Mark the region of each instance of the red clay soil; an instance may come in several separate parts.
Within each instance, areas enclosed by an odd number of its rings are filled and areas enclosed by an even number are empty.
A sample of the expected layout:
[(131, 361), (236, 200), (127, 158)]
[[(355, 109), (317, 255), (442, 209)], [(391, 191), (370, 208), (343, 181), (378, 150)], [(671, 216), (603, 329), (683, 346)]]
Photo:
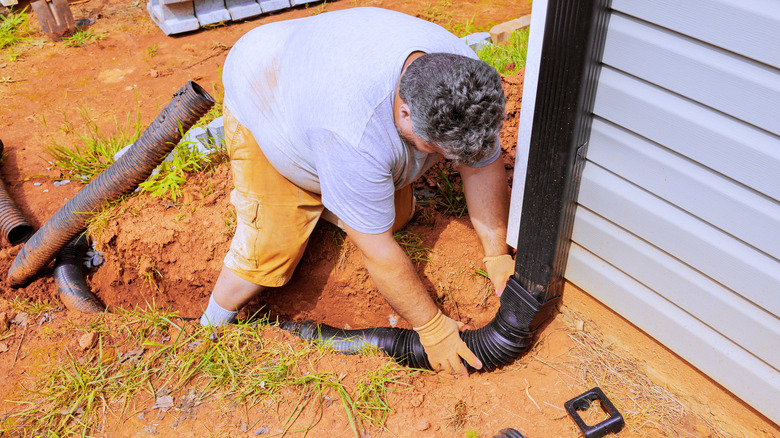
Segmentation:
[[(530, 2), (446, 0), (421, 4), (405, 0), (341, 1), (289, 11), (180, 36), (166, 37), (148, 17), (143, 2), (86, 0), (72, 3), (75, 18), (94, 18), (93, 32), (105, 34), (103, 39), (79, 49), (49, 42), (42, 47), (29, 47), (18, 61), (0, 60), (0, 133), (7, 155), (2, 164), (2, 177), (26, 217), (38, 228), (83, 186), (77, 183), (54, 186), (61, 173), (47, 162), (44, 147), (55, 141), (71, 146), (78, 142), (58, 129), (67, 119), (80, 131), (79, 110), (86, 109), (107, 135), (139, 107), (142, 123), (147, 124), (187, 80), (194, 80), (219, 95), (221, 66), (230, 47), (242, 35), (259, 24), (361, 5), (374, 5), (448, 22), (489, 26), (530, 13)], [(198, 317), (204, 308), (232, 236), (234, 215), (227, 196), (232, 187), (228, 163), (222, 162), (205, 172), (192, 175), (179, 202), (173, 203), (142, 195), (128, 200), (95, 242), (105, 254), (106, 264), (86, 277), (88, 285), (111, 309), (153, 306), (172, 310), (184, 317)], [(589, 389), (585, 381), (555, 363), (566, 362), (574, 344), (568, 335), (575, 329), (560, 316), (547, 328), (530, 354), (499, 371), (457, 379), (432, 374), (422, 375), (410, 382), (411, 389), (393, 394), (387, 430), (368, 431), (365, 436), (467, 436), (491, 436), (502, 428), (513, 427), (531, 437), (579, 437), (578, 430), (562, 409), (565, 401)], [(390, 325), (396, 316), (374, 287), (354, 246), (333, 226), (322, 222), (316, 229), (292, 282), (253, 301), (244, 313), (260, 310), (285, 320), (311, 319), (338, 327), (358, 328)], [(447, 314), (477, 328), (487, 323), (495, 314), (499, 303), (486, 280), (473, 274), (481, 265), (482, 249), (467, 217), (457, 218), (423, 205), (407, 229), (423, 238), (422, 246), (430, 249), (429, 260), (417, 264), (425, 285)], [(12, 328), (0, 338), (9, 350), (0, 354), (0, 394), (18, 397), (28, 388), (29, 376), (46, 363), (64, 357), (65, 351), (78, 351), (79, 327), (85, 327), (97, 317), (64, 310), (51, 321)], [(274, 416), (255, 410), (220, 411), (207, 404), (199, 408), (196, 414), (176, 424), (176, 414), (136, 416), (109, 423), (104, 436), (142, 436), (153, 431), (161, 436), (255, 436), (240, 424), (262, 419), (274, 430)], [(13, 289), (0, 282), (0, 312), (12, 313), (11, 299), (58, 302), (50, 268), (25, 288)], [(508, 118), (501, 136), (503, 145), (515, 145), (523, 82), (522, 74), (503, 78), (508, 101)], [(717, 436), (717, 432), (694, 418), (675, 426), (676, 434), (661, 434), (649, 422), (628, 427), (620, 436)], [(349, 376), (359, 370), (381, 366), (385, 358), (331, 354), (321, 366)], [(342, 411), (333, 406), (308, 436), (352, 436)], [(0, 271), (6, 273), (19, 248), (0, 244)], [(509, 179), (514, 161), (514, 147), (506, 147), (504, 158)], [(459, 409), (466, 422), (456, 430), (450, 421)], [(16, 406), (0, 396), (0, 416)], [(286, 338), (293, 346), (301, 341), (276, 329), (272, 336)], [(619, 408), (630, 404), (631, 395), (615, 398)], [(406, 322), (398, 318), (398, 327), (409, 328)]]

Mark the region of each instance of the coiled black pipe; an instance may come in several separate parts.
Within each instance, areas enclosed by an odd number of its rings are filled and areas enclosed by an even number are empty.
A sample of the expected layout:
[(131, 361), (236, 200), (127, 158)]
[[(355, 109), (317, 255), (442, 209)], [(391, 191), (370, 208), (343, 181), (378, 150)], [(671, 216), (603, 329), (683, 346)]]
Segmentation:
[(96, 295), (89, 290), (82, 275), (82, 268), (84, 256), (89, 247), (88, 240), (86, 234), (81, 234), (67, 245), (60, 253), (55, 260), (54, 277), (60, 299), (68, 309), (91, 313), (100, 313), (105, 311), (105, 307)]
[(87, 220), (109, 203), (123, 195), (132, 192), (140, 183), (144, 181), (181, 139), (182, 134), (198, 121), (215, 103), (214, 99), (196, 83), (191, 81), (174, 94), (173, 98), (127, 152), (89, 184), (82, 189), (36, 232), (16, 257), (8, 273), (8, 281), (10, 285), (16, 287), (24, 285), (30, 278), (45, 268), (68, 243), (85, 230)]
[[(461, 338), (482, 363), (484, 371), (491, 371), (510, 363), (527, 351), (531, 345), (536, 332), (551, 316), (559, 297), (541, 304), (519, 285), (520, 284), (511, 276), (500, 299), (501, 304), (494, 319), (480, 329), (461, 332)], [(358, 353), (368, 346), (377, 347), (401, 364), (415, 368), (431, 369), (423, 347), (420, 343), (418, 334), (412, 330), (386, 327), (351, 330), (338, 329), (327, 325), (306, 321), (302, 322), (281, 322), (280, 327), (293, 333), (302, 338), (326, 343), (338, 352), (349, 354)]]
[[(12, 245), (17, 245), (25, 242), (33, 235), (34, 228), (29, 224), (11, 198), (2, 179), (0, 177), (0, 232), (5, 239)], [(0, 156), (2, 155), (4, 148), (3, 142), (0, 139)]]

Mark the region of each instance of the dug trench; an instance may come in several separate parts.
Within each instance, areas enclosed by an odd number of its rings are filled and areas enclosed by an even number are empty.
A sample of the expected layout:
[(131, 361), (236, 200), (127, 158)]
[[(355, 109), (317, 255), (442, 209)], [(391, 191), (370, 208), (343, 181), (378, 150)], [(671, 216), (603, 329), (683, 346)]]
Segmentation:
[[(195, 325), (173, 317), (160, 334), (152, 330), (142, 346), (132, 335), (136, 319), (124, 312), (135, 309), (145, 315), (166, 310), (183, 317), (198, 317), (205, 305), (232, 237), (235, 217), (227, 196), (232, 188), (228, 162), (218, 160), (202, 172), (191, 174), (180, 198), (173, 202), (143, 195), (129, 198), (111, 210), (95, 237), (96, 248), (104, 253), (105, 265), (84, 275), (89, 288), (108, 306), (110, 313), (91, 316), (61, 308), (49, 267), (28, 286), (16, 290), (0, 283), (0, 310), (10, 322), (0, 332), (0, 426), (9, 436), (42, 433), (41, 429), (19, 433), (10, 428), (17, 413), (32, 404), (46, 405), (39, 395), (62, 382), (44, 379), (53, 366), (87, 363), (101, 345), (101, 358), (129, 363), (174, 343), (179, 327), (190, 334)], [(139, 107), (142, 121), (148, 123), (179, 87), (192, 78), (219, 96), (219, 70), (230, 45), (247, 30), (266, 22), (315, 14), (315, 9), (303, 8), (174, 38), (163, 37), (139, 4), (93, 0), (73, 5), (74, 15), (96, 19), (94, 30), (106, 35), (92, 46), (76, 49), (50, 43), (26, 52), (22, 61), (1, 64), (4, 83), (0, 88), (0, 124), (7, 154), (1, 170), (12, 196), (36, 229), (81, 188), (80, 184), (52, 185), (62, 175), (46, 161), (44, 144), (75, 141), (56, 128), (67, 120), (77, 124), (79, 107), (89, 108), (105, 131)], [(706, 414), (706, 407), (689, 405), (643, 376), (643, 366), (632, 361), (629, 347), (602, 342), (598, 324), (564, 306), (528, 354), (500, 370), (459, 379), (428, 373), (401, 374), (388, 388), (386, 421), (359, 431), (361, 436), (490, 436), (510, 426), (530, 437), (577, 437), (580, 433), (563, 410), (564, 402), (597, 384), (593, 377), (617, 373), (630, 377), (604, 389), (626, 418), (627, 426), (620, 436), (727, 436), (727, 427)], [(206, 391), (209, 379), (203, 376), (161, 396), (162, 381), (125, 382), (145, 387), (128, 399), (114, 400), (101, 408), (100, 420), (85, 434), (95, 436), (252, 436), (284, 432), (293, 436), (346, 436), (355, 436), (350, 417), (333, 401), (346, 398), (330, 392), (323, 403), (306, 405), (294, 422), (289, 422), (305, 394), (293, 390), (255, 401), (238, 400), (227, 391)], [(260, 296), (242, 311), (241, 317), (266, 314), (271, 320), (313, 320), (341, 328), (392, 326), (410, 328), (384, 301), (372, 283), (353, 244), (336, 228), (323, 222), (317, 226), (291, 283)], [(406, 233), (409, 252), (421, 257), (415, 262), (428, 290), (447, 314), (478, 329), (494, 316), (499, 303), (487, 280), (476, 272), (481, 266), (481, 247), (467, 216), (458, 217), (431, 202), (421, 203)], [(383, 1), (374, 4), (433, 19), (465, 22), (474, 16), (476, 25), (507, 21), (531, 10), (527, 2), (437, 2), (418, 6), (400, 1)], [(330, 372), (338, 376), (352, 395), (367, 373), (389, 366), (389, 359), (375, 354), (344, 356), (323, 350), (301, 360), (302, 375)], [(502, 134), (503, 158), (511, 182), (523, 80), (522, 74), (503, 78), (509, 114)], [(303, 341), (273, 326), (260, 332), (258, 342), (282, 342), (297, 352), (309, 347)], [(437, 172), (430, 172), (414, 188), (423, 202), (442, 182)], [(0, 246), (0, 270), (7, 271), (20, 248), (3, 242)], [(762, 436), (760, 427), (739, 427), (745, 436)], [(356, 5), (345, 1), (324, 5), (323, 11)], [(97, 344), (80, 341), (94, 332)]]

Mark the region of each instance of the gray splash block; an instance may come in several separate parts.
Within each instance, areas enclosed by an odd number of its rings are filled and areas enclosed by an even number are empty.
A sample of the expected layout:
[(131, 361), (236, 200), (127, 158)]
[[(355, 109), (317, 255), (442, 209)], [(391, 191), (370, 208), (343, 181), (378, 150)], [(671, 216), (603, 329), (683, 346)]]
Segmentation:
[(278, 10), (291, 7), (290, 0), (258, 0), (259, 3), (264, 13)]
[(230, 12), (226, 9), (224, 0), (195, 0), (194, 2), (195, 14), (201, 26), (211, 24), (227, 21), (231, 20)]
[(263, 11), (259, 3), (254, 0), (225, 0), (225, 5), (229, 12), (232, 20), (239, 20), (259, 15), (263, 13)]
[(171, 2), (171, 0), (163, 0), (165, 4), (159, 0), (151, 0), (147, 5), (147, 9), (151, 18), (166, 35), (186, 32), (196, 30), (201, 26), (195, 15), (192, 0), (188, 0), (176, 2)]

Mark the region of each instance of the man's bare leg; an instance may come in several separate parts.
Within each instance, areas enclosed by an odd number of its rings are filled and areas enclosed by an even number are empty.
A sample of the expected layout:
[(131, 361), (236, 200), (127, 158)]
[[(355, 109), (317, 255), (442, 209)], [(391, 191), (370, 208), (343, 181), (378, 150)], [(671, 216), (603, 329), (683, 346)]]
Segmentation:
[(240, 308), (265, 289), (264, 286), (257, 285), (241, 278), (232, 271), (223, 266), (211, 295), (207, 309), (202, 316), (200, 321), (202, 325), (207, 325), (220, 326), (233, 322), (237, 313)]

